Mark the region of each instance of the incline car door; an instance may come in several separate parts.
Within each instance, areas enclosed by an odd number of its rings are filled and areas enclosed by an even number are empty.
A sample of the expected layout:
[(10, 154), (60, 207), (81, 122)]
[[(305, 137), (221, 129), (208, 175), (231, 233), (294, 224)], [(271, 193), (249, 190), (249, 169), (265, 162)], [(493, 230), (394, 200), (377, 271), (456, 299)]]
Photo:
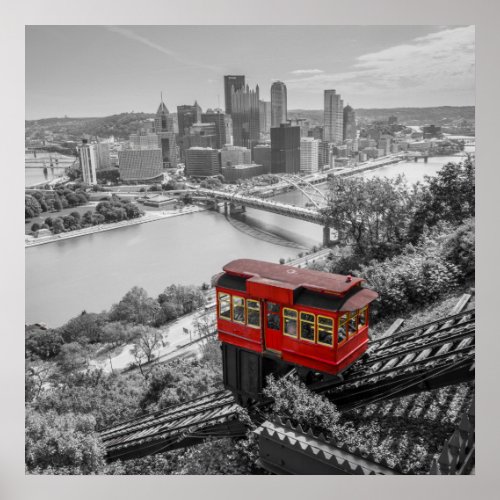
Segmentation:
[(281, 320), (281, 305), (269, 301), (265, 301), (264, 319), (265, 333), (265, 339), (266, 349), (281, 353), (282, 347)]

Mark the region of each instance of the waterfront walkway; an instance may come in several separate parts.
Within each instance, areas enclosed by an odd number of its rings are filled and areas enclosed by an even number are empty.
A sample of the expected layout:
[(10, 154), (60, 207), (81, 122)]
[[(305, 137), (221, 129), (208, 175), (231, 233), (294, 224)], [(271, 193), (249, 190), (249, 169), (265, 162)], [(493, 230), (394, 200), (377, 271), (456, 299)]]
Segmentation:
[(99, 225), (59, 234), (42, 237), (37, 238), (29, 235), (25, 235), (25, 248), (51, 243), (63, 240), (120, 228), (159, 220), (163, 219), (202, 211), (207, 209), (194, 205), (177, 210), (159, 211), (157, 212), (149, 211), (139, 218), (113, 223)]

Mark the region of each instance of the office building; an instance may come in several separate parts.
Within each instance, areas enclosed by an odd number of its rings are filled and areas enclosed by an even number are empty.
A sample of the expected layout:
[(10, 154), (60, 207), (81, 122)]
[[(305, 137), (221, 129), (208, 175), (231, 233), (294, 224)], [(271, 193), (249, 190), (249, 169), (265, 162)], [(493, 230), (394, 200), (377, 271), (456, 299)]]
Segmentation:
[(353, 108), (348, 104), (343, 111), (343, 140), (350, 140), (354, 141), (357, 137), (356, 124), (355, 112)]
[(221, 166), (223, 167), (240, 164), (251, 164), (251, 150), (247, 148), (237, 146), (225, 145), (221, 150)]
[(119, 169), (121, 181), (140, 181), (142, 182), (160, 180), (163, 178), (163, 165), (161, 148), (149, 149), (123, 150), (118, 153), (119, 159)]
[(155, 128), (154, 132), (157, 134), (160, 148), (162, 153), (162, 158), (164, 168), (177, 166), (177, 148), (173, 119), (162, 99), (155, 117)]
[(96, 144), (97, 166), (96, 168), (99, 170), (103, 170), (111, 168), (110, 146), (109, 143), (100, 142)]
[(267, 134), (270, 132), (271, 124), (271, 103), (267, 101), (263, 101), (259, 101), (260, 121), (260, 132), (263, 134)]
[(337, 95), (335, 90), (324, 90), (324, 124), (323, 139), (328, 142), (339, 144), (343, 142), (343, 102), (338, 93)]
[(201, 115), (201, 122), (206, 123), (211, 123), (214, 125), (215, 135), (216, 137), (215, 148), (219, 149), (230, 142), (226, 135), (228, 126), (228, 122), (224, 113), (220, 110), (214, 110), (208, 109), (207, 112)]
[(333, 157), (334, 159), (333, 150), (333, 144), (326, 141), (320, 141), (318, 145), (318, 166), (320, 170), (328, 169), (333, 167)]
[(201, 108), (195, 100), (194, 105), (185, 105), (177, 106), (177, 117), (179, 134), (181, 137), (188, 134), (190, 127), (195, 123), (202, 121), (201, 112)]
[(234, 183), (239, 180), (248, 179), (260, 175), (264, 174), (263, 166), (255, 163), (251, 164), (242, 164), (226, 166), (222, 166), (221, 172), (224, 178), (227, 183)]
[(264, 173), (269, 173), (271, 170), (271, 144), (259, 144), (254, 147), (252, 154), (254, 162), (262, 165)]
[(80, 164), (84, 183), (91, 185), (95, 185), (97, 182), (96, 171), (97, 165), (97, 161), (96, 144), (89, 144), (87, 139), (83, 139), (79, 151)]
[(284, 82), (277, 81), (272, 84), (270, 94), (271, 92), (271, 127), (278, 127), (282, 124), (287, 122), (287, 90)]
[(130, 149), (138, 149), (142, 150), (153, 149), (159, 149), (159, 139), (157, 133), (147, 132), (142, 132), (129, 135), (129, 141)]
[(207, 177), (219, 174), (220, 173), (219, 152), (215, 149), (207, 147), (193, 147), (186, 150), (186, 159), (185, 172), (187, 176), (198, 177)]
[(259, 88), (258, 84), (253, 91), (246, 85), (245, 87), (235, 91), (233, 90), (231, 94), (231, 114), (233, 125), (233, 145), (240, 146), (251, 148), (259, 141), (260, 134)]
[(391, 136), (384, 135), (383, 137), (382, 135), (378, 142), (378, 149), (383, 151), (383, 154), (378, 156), (380, 156), (389, 155), (391, 151), (391, 143), (392, 139)]
[(281, 124), (280, 127), (271, 128), (271, 173), (298, 173), (300, 170), (300, 127), (293, 127), (288, 124)]
[(231, 115), (232, 113), (232, 92), (237, 91), (245, 87), (245, 75), (224, 75), (224, 86), (225, 108), (225, 113)]
[(300, 171), (306, 174), (310, 174), (314, 173), (318, 171), (318, 166), (319, 140), (307, 137), (302, 137), (300, 140)]
[(323, 127), (321, 126), (316, 126), (311, 129), (308, 130), (308, 136), (321, 141), (323, 140)]

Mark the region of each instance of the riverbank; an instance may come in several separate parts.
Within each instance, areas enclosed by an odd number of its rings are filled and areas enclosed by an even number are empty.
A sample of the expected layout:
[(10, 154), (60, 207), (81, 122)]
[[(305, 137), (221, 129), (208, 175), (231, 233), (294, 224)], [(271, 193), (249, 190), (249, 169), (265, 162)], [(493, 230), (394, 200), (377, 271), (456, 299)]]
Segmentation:
[(37, 238), (27, 235), (25, 237), (25, 248), (51, 243), (67, 239), (79, 237), (129, 226), (151, 222), (164, 219), (182, 215), (189, 214), (206, 210), (205, 208), (194, 205), (177, 210), (161, 211), (156, 212), (148, 211), (142, 216), (136, 219), (129, 220), (89, 227), (65, 233)]

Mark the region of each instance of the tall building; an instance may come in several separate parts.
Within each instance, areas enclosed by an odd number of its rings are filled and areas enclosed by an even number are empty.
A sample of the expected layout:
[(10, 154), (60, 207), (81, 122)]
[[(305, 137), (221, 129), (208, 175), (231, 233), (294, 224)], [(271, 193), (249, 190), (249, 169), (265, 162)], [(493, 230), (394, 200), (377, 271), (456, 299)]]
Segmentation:
[(298, 173), (300, 170), (300, 127), (293, 127), (287, 124), (281, 124), (279, 127), (271, 128), (271, 173)]
[(237, 146), (225, 145), (221, 150), (221, 166), (224, 167), (233, 165), (246, 164), (251, 164), (251, 150), (246, 148)]
[(270, 131), (271, 125), (271, 103), (267, 101), (259, 101), (260, 121), (260, 132), (267, 135)]
[(157, 133), (147, 132), (141, 131), (140, 133), (130, 134), (129, 139), (130, 149), (138, 149), (142, 150), (153, 149), (159, 149), (159, 139)]
[(264, 174), (263, 166), (255, 163), (251, 164), (244, 164), (238, 165), (222, 166), (221, 172), (224, 178), (227, 183), (234, 183), (240, 180), (245, 179)]
[(96, 144), (97, 166), (96, 168), (99, 170), (103, 170), (111, 168), (110, 148), (109, 143), (100, 142)]
[(300, 140), (300, 172), (308, 174), (314, 173), (318, 171), (318, 166), (319, 140), (313, 138), (307, 137), (302, 137)]
[(335, 90), (324, 90), (324, 132), (323, 139), (328, 142), (331, 142), (335, 144), (340, 144), (343, 140), (343, 102), (338, 93), (337, 95)]
[(215, 127), (216, 142), (215, 147), (218, 149), (222, 148), (225, 144), (228, 144), (230, 139), (226, 135), (226, 128), (227, 124), (226, 115), (220, 110), (214, 110), (208, 109), (205, 113), (201, 115), (201, 123), (213, 123)]
[(356, 140), (357, 135), (356, 126), (355, 110), (348, 104), (343, 111), (343, 140), (352, 140), (352, 141)]
[(219, 154), (217, 150), (212, 148), (193, 147), (186, 150), (186, 175), (196, 177), (207, 177), (217, 175), (220, 171)]
[(263, 172), (268, 174), (271, 170), (271, 146), (268, 144), (259, 144), (254, 147), (253, 152), (253, 160), (254, 162), (263, 166)]
[(331, 168), (333, 167), (333, 145), (327, 141), (320, 141), (318, 151), (318, 166), (320, 170)]
[(170, 114), (162, 98), (155, 117), (155, 132), (158, 136), (159, 143), (162, 154), (162, 159), (164, 167), (177, 167), (177, 149), (175, 133), (174, 129), (173, 118)]
[(245, 87), (245, 75), (224, 75), (224, 86), (225, 108), (225, 114), (232, 114), (232, 90), (236, 91)]
[(286, 87), (284, 83), (279, 81), (275, 81), (271, 87), (271, 127), (279, 127), (283, 123), (287, 123), (287, 91)]
[(230, 115), (225, 114), (224, 123), (225, 132), (226, 144), (232, 145), (233, 143), (233, 124), (232, 119)]
[(233, 123), (233, 145), (251, 148), (258, 142), (260, 134), (259, 89), (258, 84), (253, 91), (247, 86), (231, 93), (231, 115)]
[(194, 123), (201, 122), (201, 108), (195, 100), (194, 105), (185, 105), (177, 106), (177, 117), (179, 133), (181, 137), (188, 134), (189, 129)]
[(82, 144), (79, 149), (80, 167), (81, 165), (83, 180), (85, 184), (93, 185), (97, 183), (96, 172), (97, 165), (97, 161), (96, 146), (93, 144), (89, 144), (87, 139), (83, 139)]
[(124, 181), (147, 181), (160, 180), (163, 176), (163, 170), (162, 153), (158, 147), (157, 149), (129, 150), (118, 151), (120, 178)]

